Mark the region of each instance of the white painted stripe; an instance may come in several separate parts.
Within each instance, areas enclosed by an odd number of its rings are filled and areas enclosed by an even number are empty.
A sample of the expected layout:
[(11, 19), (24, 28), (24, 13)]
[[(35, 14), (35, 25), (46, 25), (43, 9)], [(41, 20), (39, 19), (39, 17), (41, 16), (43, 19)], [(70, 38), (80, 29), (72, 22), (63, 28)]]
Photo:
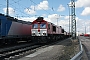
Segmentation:
[(48, 51), (52, 50), (54, 46), (50, 46), (42, 49), (36, 50), (38, 51), (34, 53), (27, 56), (25, 57), (34, 57), (38, 55), (47, 51)]

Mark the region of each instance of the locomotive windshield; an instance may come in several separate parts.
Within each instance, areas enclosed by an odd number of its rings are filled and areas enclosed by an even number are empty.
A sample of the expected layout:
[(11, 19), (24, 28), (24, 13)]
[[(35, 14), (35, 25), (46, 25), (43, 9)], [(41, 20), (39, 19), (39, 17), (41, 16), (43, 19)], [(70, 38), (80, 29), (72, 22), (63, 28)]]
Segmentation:
[(46, 28), (46, 24), (45, 23), (41, 23), (43, 24), (40, 24), (40, 28)]
[(38, 24), (33, 24), (33, 28), (38, 28)]

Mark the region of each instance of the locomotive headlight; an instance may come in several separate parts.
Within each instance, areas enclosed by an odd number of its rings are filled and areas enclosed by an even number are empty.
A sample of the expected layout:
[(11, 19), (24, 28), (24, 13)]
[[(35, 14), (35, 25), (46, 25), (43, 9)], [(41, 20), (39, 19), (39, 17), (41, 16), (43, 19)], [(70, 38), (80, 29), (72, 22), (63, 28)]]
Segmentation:
[(35, 36), (35, 31), (32, 31), (32, 36)]
[(46, 36), (47, 35), (46, 31), (43, 31), (43, 36)]
[(35, 36), (35, 33), (32, 33), (32, 36)]
[(46, 36), (46, 33), (43, 33), (43, 36)]

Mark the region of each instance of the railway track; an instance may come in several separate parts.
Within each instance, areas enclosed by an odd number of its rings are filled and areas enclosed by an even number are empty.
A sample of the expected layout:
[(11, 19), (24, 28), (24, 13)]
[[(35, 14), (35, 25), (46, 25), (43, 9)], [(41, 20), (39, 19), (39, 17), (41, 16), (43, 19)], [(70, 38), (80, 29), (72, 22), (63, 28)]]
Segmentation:
[[(59, 41), (53, 42), (46, 45), (47, 44), (39, 45), (38, 45), (34, 43), (30, 44), (31, 43), (27, 44), (16, 46), (6, 48), (0, 49), (0, 60), (15, 60), (20, 58), (26, 55), (33, 53), (38, 49), (47, 47), (54, 44), (58, 42)], [(62, 41), (62, 40), (61, 39), (61, 41)]]
[(41, 46), (42, 45), (29, 44), (25, 44), (27, 45), (22, 45), (18, 46), (10, 47), (2, 49), (0, 49), (0, 60), (8, 60), (12, 59), (10, 60), (15, 59), (18, 57), (19, 58), (25, 54), (25, 53), (29, 52), (30, 53), (35, 52), (34, 48), (35, 49)]

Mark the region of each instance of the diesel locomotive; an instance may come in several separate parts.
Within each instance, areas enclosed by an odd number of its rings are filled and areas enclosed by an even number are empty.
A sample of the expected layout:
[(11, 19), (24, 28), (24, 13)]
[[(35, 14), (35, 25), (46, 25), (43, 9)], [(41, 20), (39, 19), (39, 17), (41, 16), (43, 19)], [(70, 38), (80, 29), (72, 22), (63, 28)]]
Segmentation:
[(68, 36), (64, 30), (61, 26), (58, 26), (50, 22), (45, 21), (43, 17), (39, 17), (31, 23), (32, 27), (31, 28), (31, 32), (32, 40), (39, 43), (46, 43), (54, 41), (61, 40), (68, 37)]

